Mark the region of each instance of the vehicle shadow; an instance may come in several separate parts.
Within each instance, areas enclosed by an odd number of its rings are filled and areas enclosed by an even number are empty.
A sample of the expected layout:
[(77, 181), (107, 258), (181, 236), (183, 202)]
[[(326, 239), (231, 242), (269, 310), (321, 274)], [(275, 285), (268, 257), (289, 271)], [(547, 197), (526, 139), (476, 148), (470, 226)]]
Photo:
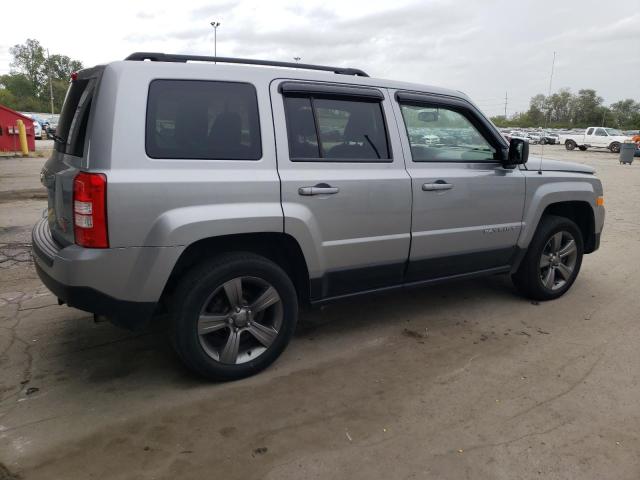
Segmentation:
[[(118, 328), (106, 322), (95, 324), (89, 316), (76, 310), (67, 310), (56, 323), (59, 329), (55, 334), (56, 340), (37, 356), (41, 358), (35, 364), (34, 379), (53, 377), (54, 382), (72, 383), (79, 388), (90, 385), (103, 391), (114, 393), (123, 389), (153, 388), (157, 390), (196, 387), (210, 384), (184, 367), (169, 343), (165, 323), (159, 323), (144, 331), (135, 333)], [(331, 304), (323, 308), (302, 312), (293, 341), (279, 363), (286, 365), (287, 360), (304, 355), (304, 342), (313, 341), (319, 350), (337, 338), (363, 336), (377, 329), (383, 334), (394, 331), (402, 334), (408, 323), (427, 318), (430, 329), (447, 328), (456, 323), (462, 309), (463, 315), (470, 316), (484, 304), (500, 302), (519, 303), (525, 300), (515, 295), (506, 275), (352, 298)]]

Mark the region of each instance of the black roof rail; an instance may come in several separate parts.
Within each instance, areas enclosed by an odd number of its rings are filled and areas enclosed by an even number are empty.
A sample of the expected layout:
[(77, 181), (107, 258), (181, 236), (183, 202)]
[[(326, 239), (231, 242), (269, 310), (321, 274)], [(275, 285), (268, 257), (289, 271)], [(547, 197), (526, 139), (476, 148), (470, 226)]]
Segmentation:
[(214, 62), (238, 64), (271, 66), (304, 69), (311, 70), (328, 71), (338, 74), (368, 77), (369, 75), (360, 69), (298, 63), (266, 60), (249, 59), (229, 57), (220, 57), (193, 55), (173, 54), (169, 54), (153, 52), (135, 52), (128, 56), (125, 60), (136, 61), (141, 61), (148, 60), (152, 61), (185, 63), (189, 61)]

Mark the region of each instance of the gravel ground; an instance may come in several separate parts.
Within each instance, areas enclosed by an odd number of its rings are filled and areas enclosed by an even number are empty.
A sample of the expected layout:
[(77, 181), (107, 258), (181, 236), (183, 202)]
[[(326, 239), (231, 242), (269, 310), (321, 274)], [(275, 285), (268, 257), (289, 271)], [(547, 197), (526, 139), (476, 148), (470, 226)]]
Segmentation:
[[(515, 295), (507, 277), (494, 277), (349, 301), (303, 315), (293, 343), (274, 367), (253, 378), (228, 384), (207, 384), (192, 376), (179, 363), (160, 329), (135, 335), (104, 323), (94, 324), (89, 314), (58, 305), (36, 277), (28, 255), (29, 229), (44, 209), (44, 200), (3, 196), (0, 205), (0, 479), (88, 479), (214, 478), (239, 479), (387, 478), (482, 479), (640, 479), (640, 331), (640, 283), (640, 165), (620, 166), (616, 156), (604, 151), (568, 152), (561, 147), (545, 146), (545, 156), (595, 165), (605, 187), (607, 218), (600, 251), (586, 257), (578, 280), (569, 294), (554, 302), (532, 303)], [(0, 191), (15, 191), (8, 176), (0, 159)]]

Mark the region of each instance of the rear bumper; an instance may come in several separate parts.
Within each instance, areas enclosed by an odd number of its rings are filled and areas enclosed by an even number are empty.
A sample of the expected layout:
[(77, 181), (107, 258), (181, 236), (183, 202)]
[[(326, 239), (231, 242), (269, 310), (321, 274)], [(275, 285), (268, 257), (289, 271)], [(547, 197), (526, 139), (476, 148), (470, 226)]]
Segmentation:
[(45, 272), (36, 262), (36, 271), (44, 285), (61, 301), (72, 307), (95, 314), (105, 316), (113, 323), (119, 326), (133, 330), (138, 330), (147, 325), (155, 310), (157, 304), (152, 302), (134, 302), (116, 299), (90, 287), (64, 285), (59, 282)]
[(35, 225), (32, 234), (33, 255), (36, 271), (45, 285), (61, 300), (70, 306), (89, 312), (108, 317), (113, 323), (134, 329), (143, 326), (151, 318), (174, 265), (182, 251), (183, 247), (142, 247), (95, 249), (82, 248), (76, 245), (61, 247), (52, 239), (47, 220), (43, 219)]

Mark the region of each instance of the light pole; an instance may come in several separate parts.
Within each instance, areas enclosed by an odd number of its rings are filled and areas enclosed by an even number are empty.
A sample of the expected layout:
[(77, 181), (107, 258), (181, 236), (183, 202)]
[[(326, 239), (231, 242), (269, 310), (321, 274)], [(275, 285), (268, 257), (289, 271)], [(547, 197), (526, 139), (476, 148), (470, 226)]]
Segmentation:
[[(214, 29), (214, 57), (217, 57), (217, 29), (220, 25), (220, 22), (214, 21), (213, 21), (209, 23)], [(214, 61), (215, 64), (218, 61)]]
[(293, 57), (293, 58), (297, 64), (301, 59), (301, 57), (300, 56), (297, 56)]
[(50, 98), (51, 104), (51, 114), (54, 115), (54, 108), (53, 91), (52, 87), (51, 68), (51, 64), (49, 52), (49, 49), (47, 49), (47, 66), (49, 81)]

